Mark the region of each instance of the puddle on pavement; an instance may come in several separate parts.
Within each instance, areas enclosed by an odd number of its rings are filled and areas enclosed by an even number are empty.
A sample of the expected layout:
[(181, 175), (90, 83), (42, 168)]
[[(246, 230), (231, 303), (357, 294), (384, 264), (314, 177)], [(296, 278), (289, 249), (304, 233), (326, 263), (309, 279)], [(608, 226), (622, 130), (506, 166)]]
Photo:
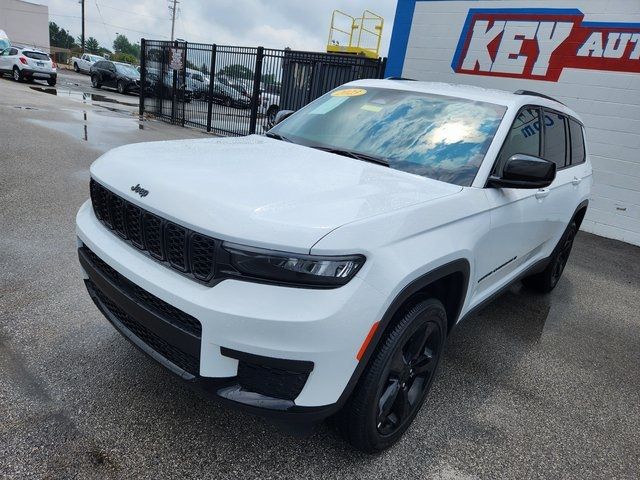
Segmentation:
[(113, 103), (125, 106), (138, 107), (138, 103), (133, 103), (121, 101), (120, 100), (103, 95), (89, 92), (80, 92), (69, 90), (61, 90), (53, 88), (30, 86), (29, 89), (39, 92), (63, 97), (67, 97), (75, 100), (79, 100), (85, 102), (94, 102)]
[(105, 115), (100, 111), (67, 111), (72, 118), (66, 121), (32, 119), (26, 120), (33, 124), (57, 131), (87, 143), (91, 146), (101, 150), (105, 150), (134, 141), (139, 130), (144, 130), (143, 121), (136, 116)]

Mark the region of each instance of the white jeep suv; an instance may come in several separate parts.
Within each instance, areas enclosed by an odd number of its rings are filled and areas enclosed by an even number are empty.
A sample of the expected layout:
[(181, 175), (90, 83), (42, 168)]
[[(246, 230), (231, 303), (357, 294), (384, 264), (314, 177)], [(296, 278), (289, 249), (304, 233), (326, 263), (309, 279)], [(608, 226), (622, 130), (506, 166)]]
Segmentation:
[(97, 306), (120, 333), (175, 374), (208, 390), (216, 398), (249, 411), (302, 425), (336, 415), (343, 434), (356, 448), (373, 453), (395, 443), (415, 418), (429, 391), (451, 328), (518, 279), (542, 293), (552, 290), (560, 277), (586, 209), (593, 174), (585, 146), (583, 126), (576, 114), (558, 101), (533, 92), (510, 93), (479, 88), (399, 80), (360, 80), (333, 90), (280, 122), (264, 136), (172, 141), (127, 145), (106, 153), (91, 166), (91, 197), (77, 214), (78, 250), (87, 288)]

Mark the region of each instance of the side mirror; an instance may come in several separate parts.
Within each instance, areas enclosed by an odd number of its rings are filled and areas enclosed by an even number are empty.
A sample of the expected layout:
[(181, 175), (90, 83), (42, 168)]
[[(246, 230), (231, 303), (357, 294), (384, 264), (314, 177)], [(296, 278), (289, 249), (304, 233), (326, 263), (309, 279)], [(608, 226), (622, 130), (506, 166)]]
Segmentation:
[(296, 112), (293, 110), (280, 110), (276, 115), (274, 121), (274, 125), (278, 124)]
[(493, 176), (489, 178), (488, 185), (493, 187), (531, 189), (548, 187), (555, 180), (556, 171), (556, 163), (534, 156), (522, 154), (515, 154), (506, 161), (501, 177)]

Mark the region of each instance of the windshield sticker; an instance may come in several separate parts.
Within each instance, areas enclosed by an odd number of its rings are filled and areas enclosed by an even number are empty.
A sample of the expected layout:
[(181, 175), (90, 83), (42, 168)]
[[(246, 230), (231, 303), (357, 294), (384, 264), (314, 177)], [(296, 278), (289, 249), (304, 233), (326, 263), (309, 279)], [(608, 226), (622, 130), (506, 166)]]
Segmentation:
[(311, 111), (310, 114), (321, 115), (325, 114), (331, 111), (343, 103), (348, 100), (349, 97), (345, 96), (340, 97), (332, 97), (327, 100), (323, 103)]
[(361, 110), (363, 110), (373, 112), (380, 112), (383, 108), (382, 106), (370, 104), (364, 104), (363, 106), (362, 104)]
[(364, 89), (354, 88), (350, 89), (348, 89), (338, 90), (331, 93), (331, 96), (336, 97), (347, 97), (360, 96), (365, 94), (368, 92)]

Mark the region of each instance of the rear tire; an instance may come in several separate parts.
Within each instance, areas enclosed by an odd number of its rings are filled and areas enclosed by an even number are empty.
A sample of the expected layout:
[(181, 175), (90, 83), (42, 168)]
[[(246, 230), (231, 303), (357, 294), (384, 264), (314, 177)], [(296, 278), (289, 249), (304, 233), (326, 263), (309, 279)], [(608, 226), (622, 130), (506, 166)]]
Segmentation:
[(97, 89), (101, 88), (101, 84), (99, 80), (97, 74), (96, 76), (95, 74), (91, 76), (92, 87)]
[(223, 104), (223, 105), (227, 107), (231, 107), (232, 106), (232, 102), (231, 98), (228, 97), (224, 99)]
[(13, 77), (14, 81), (19, 82), (23, 81), (23, 77), (22, 73), (18, 67), (14, 67), (13, 70)]
[(79, 74), (80, 70), (77, 63), (74, 63), (74, 70), (77, 74), (78, 72)]
[(555, 249), (546, 268), (541, 272), (522, 279), (522, 283), (526, 286), (540, 293), (547, 293), (553, 290), (556, 286), (563, 272), (571, 252), (574, 240), (578, 230), (577, 224), (572, 220)]
[(336, 419), (342, 434), (353, 447), (367, 453), (379, 452), (390, 447), (398, 441), (413, 421), (420, 409), (429, 391), (445, 345), (447, 326), (446, 310), (438, 299), (428, 299), (417, 304), (400, 319), (383, 338), (346, 405)]

